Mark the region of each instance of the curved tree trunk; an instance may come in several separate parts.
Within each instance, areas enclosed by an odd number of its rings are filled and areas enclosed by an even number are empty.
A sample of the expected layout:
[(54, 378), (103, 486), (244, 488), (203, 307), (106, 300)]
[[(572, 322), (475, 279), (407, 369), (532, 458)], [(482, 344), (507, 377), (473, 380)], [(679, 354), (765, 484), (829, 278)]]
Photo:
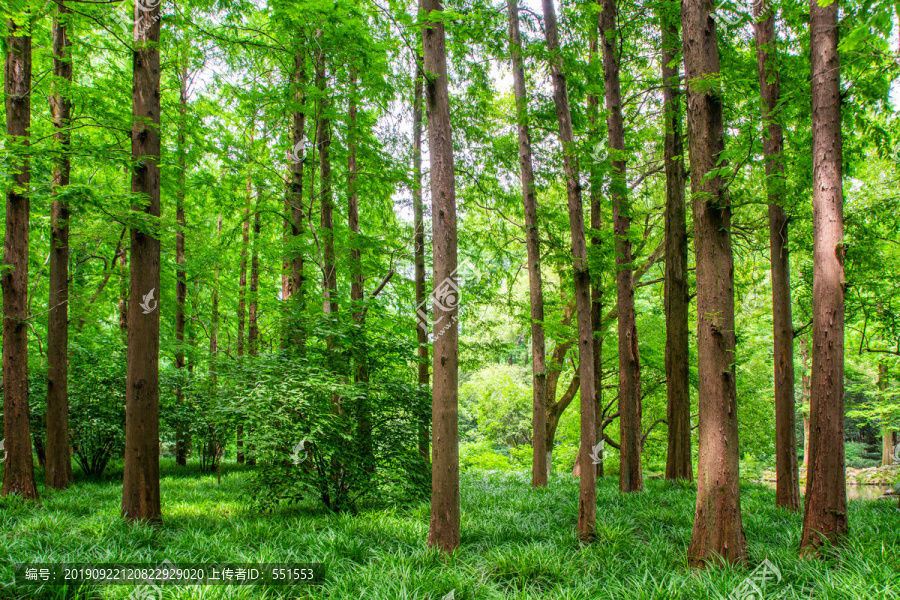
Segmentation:
[[(160, 242), (155, 224), (149, 231), (137, 228), (131, 229), (131, 261), (128, 311), (128, 334), (126, 404), (126, 433), (122, 515), (131, 521), (161, 521), (159, 478), (159, 385), (158, 372), (159, 350)], [(149, 9), (139, 4), (134, 8), (135, 22), (134, 28), (132, 158), (134, 164), (131, 191), (145, 200), (132, 207), (139, 217), (147, 216), (157, 220), (160, 214), (160, 55), (158, 47), (160, 31), (159, 4)]]
[(665, 134), (664, 155), (666, 182), (665, 235), (665, 290), (664, 294), (666, 335), (665, 361), (667, 392), (667, 454), (665, 479), (693, 479), (691, 444), (689, 366), (689, 333), (688, 322), (689, 300), (685, 186), (686, 178), (683, 155), (682, 93), (679, 81), (679, 69), (676, 60), (681, 55), (679, 27), (680, 2), (668, 1), (659, 10), (662, 38), (661, 64), (663, 87), (663, 107)]
[(764, 118), (768, 126), (764, 143), (769, 211), (770, 252), (773, 312), (775, 414), (776, 426), (776, 504), (795, 511), (800, 509), (799, 476), (795, 427), (793, 340), (787, 235), (788, 218), (783, 206), (784, 173), (782, 128), (777, 114), (780, 97), (779, 71), (777, 63), (774, 9), (764, 3), (755, 3), (754, 8), (754, 31), (756, 40), (760, 91), (766, 106)]
[(533, 441), (532, 486), (539, 487), (547, 485), (547, 463), (546, 414), (547, 394), (543, 298), (540, 265), (540, 239), (537, 220), (537, 203), (532, 164), (531, 144), (528, 123), (527, 100), (519, 25), (517, 0), (508, 0), (510, 47), (516, 107), (519, 160), (525, 219), (531, 318), (533, 379)]
[(591, 318), (590, 277), (588, 268), (586, 243), (580, 183), (566, 80), (563, 74), (558, 30), (553, 0), (542, 0), (547, 45), (551, 56), (550, 69), (565, 173), (573, 256), (574, 282), (577, 313), (581, 411), (581, 446), (582, 476), (580, 480), (579, 511), (577, 532), (582, 541), (590, 541), (594, 536), (596, 517), (596, 473), (590, 458), (596, 435), (595, 416), (593, 339)]
[(687, 87), (688, 123), (696, 261), (698, 332), (699, 451), (696, 512), (688, 558), (692, 565), (700, 566), (708, 562), (744, 563), (746, 559), (747, 547), (741, 516), (739, 481), (739, 450), (736, 393), (734, 296), (730, 198), (721, 175), (710, 176), (710, 172), (723, 168), (724, 138), (721, 95), (718, 89), (701, 82), (719, 76), (719, 57), (715, 22), (708, 11), (712, 5), (705, 0), (685, 0), (682, 6), (683, 42)]
[(13, 185), (8, 188), (7, 196), (3, 267), (0, 277), (3, 300), (2, 350), (4, 417), (4, 452), (2, 495), (16, 494), (26, 498), (39, 498), (35, 483), (29, 418), (28, 385), (27, 310), (30, 200), (27, 194), (30, 181), (30, 167), (27, 155), (30, 133), (30, 125), (32, 54), (32, 40), (13, 19), (9, 19), (5, 67), (6, 123), (12, 154), (12, 173)]
[(838, 543), (848, 530), (844, 443), (844, 272), (841, 101), (840, 94), (840, 66), (838, 50), (838, 2), (821, 7), (817, 0), (810, 0), (811, 47), (814, 243), (813, 272), (813, 336), (810, 407), (810, 453), (801, 544), (802, 552), (815, 552), (825, 539), (833, 543)]
[[(47, 392), (47, 435), (45, 481), (47, 487), (53, 489), (65, 489), (73, 479), (71, 461), (68, 420), (68, 308), (69, 206), (55, 196), (69, 184), (70, 176), (69, 144), (71, 135), (66, 131), (70, 124), (71, 103), (65, 91), (51, 95), (50, 104), (57, 140), (61, 148), (61, 154), (52, 183), (53, 201), (51, 207), (51, 250), (49, 262), (49, 298), (47, 352), (48, 369)], [(61, 0), (57, 4), (57, 13), (53, 22), (54, 77), (69, 83), (73, 80), (66, 19), (69, 12)]]

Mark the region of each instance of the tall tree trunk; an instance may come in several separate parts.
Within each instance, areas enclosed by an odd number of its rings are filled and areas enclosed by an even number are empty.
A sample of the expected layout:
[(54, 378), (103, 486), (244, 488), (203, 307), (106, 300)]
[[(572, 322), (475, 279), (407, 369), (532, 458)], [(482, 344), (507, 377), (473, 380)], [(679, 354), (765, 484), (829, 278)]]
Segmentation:
[[(217, 371), (216, 361), (218, 353), (218, 339), (220, 312), (219, 307), (219, 278), (221, 266), (217, 254), (217, 258), (214, 269), (214, 275), (211, 293), (211, 316), (209, 349), (210, 359), (209, 367), (211, 384), (212, 389), (216, 389)], [(221, 236), (223, 218), (220, 213), (217, 218), (216, 235), (217, 244)]]
[(629, 238), (631, 221), (631, 208), (627, 193), (624, 125), (619, 74), (620, 58), (616, 42), (621, 39), (617, 31), (617, 0), (603, 0), (603, 9), (599, 16), (601, 41), (603, 55), (608, 137), (612, 165), (610, 189), (612, 197), (616, 247), (616, 271), (618, 326), (620, 445), (620, 492), (642, 491), (643, 487), (641, 468), (641, 403), (640, 362), (634, 303), (634, 287), (631, 242)]
[(522, 56), (517, 0), (507, 0), (509, 20), (510, 46), (516, 108), (520, 172), (525, 218), (532, 342), (533, 390), (533, 444), (532, 483), (533, 487), (547, 486), (547, 460), (546, 415), (547, 393), (544, 322), (544, 305), (542, 287), (540, 257), (540, 241), (537, 212), (538, 207), (534, 179), (524, 70)]
[(594, 372), (593, 341), (591, 317), (590, 278), (588, 268), (584, 222), (576, 152), (565, 76), (562, 71), (558, 30), (553, 0), (542, 0), (546, 39), (551, 58), (550, 68), (560, 140), (562, 146), (572, 244), (575, 295), (577, 311), (581, 414), (581, 435), (580, 458), (582, 462), (582, 475), (580, 479), (579, 510), (577, 533), (582, 540), (588, 541), (593, 538), (596, 520), (596, 472), (589, 457), (595, 442), (596, 431), (594, 408)]
[[(320, 234), (323, 240), (323, 309), (326, 314), (336, 313), (338, 309), (336, 293), (337, 283), (333, 217), (334, 205), (330, 156), (331, 134), (330, 120), (325, 115), (328, 108), (328, 102), (325, 93), (327, 82), (325, 64), (321, 51), (318, 50), (316, 64), (316, 84), (321, 93), (317, 134), (317, 146), (319, 150), (319, 164), (321, 187), (321, 209)], [(334, 349), (335, 343), (331, 337), (328, 343), (330, 349)]]
[(432, 418), (433, 439), (431, 515), (428, 544), (448, 554), (460, 545), (458, 425), (458, 296), (454, 295), (457, 265), (457, 228), (453, 149), (450, 115), (445, 36), (442, 2), (438, 0), (419, 0), (420, 9), (431, 15), (438, 12), (422, 26), (426, 102), (431, 166), (430, 171), (433, 226), (433, 317), (434, 321)]
[[(248, 350), (251, 357), (258, 356), (259, 350), (258, 300), (259, 278), (259, 250), (261, 226), (261, 213), (263, 197), (263, 189), (260, 185), (256, 191), (256, 203), (254, 213), (254, 221), (251, 260), (249, 290), (248, 333)], [(253, 436), (247, 431), (247, 450), (246, 465), (251, 466), (256, 465), (255, 446), (248, 441)]]
[(811, 47), (814, 241), (813, 270), (813, 334), (810, 411), (810, 453), (801, 544), (802, 552), (815, 552), (825, 538), (835, 544), (848, 532), (844, 444), (844, 269), (841, 104), (840, 93), (840, 66), (838, 50), (838, 2), (821, 7), (817, 0), (810, 0)]
[(666, 182), (665, 235), (665, 300), (666, 345), (665, 358), (667, 393), (667, 442), (666, 479), (693, 479), (691, 444), (689, 368), (689, 329), (688, 322), (689, 300), (685, 187), (686, 177), (683, 157), (682, 94), (679, 79), (678, 59), (681, 55), (679, 26), (680, 2), (669, 0), (659, 8), (662, 39), (661, 65), (663, 88), (663, 109), (665, 133), (664, 158)]
[[(237, 354), (239, 363), (244, 356), (245, 346), (245, 330), (247, 313), (246, 302), (247, 272), (247, 254), (249, 245), (250, 215), (252, 188), (252, 180), (249, 172), (247, 176), (245, 212), (242, 224), (242, 238), (240, 256), (238, 315)], [(246, 459), (244, 452), (244, 424), (240, 421), (237, 426), (236, 459), (237, 464), (244, 464)], [(252, 147), (253, 135), (251, 132), (250, 144)]]
[[(882, 425), (882, 466), (889, 466), (894, 464), (898, 458), (895, 453), (894, 429), (887, 425)], [(881, 396), (881, 400), (885, 401), (884, 395), (887, 388), (887, 365), (882, 362), (879, 366), (879, 374), (877, 384)]]
[[(176, 290), (175, 325), (176, 348), (175, 357), (175, 368), (179, 370), (185, 368), (185, 308), (187, 293), (186, 279), (185, 238), (186, 223), (185, 219), (184, 198), (186, 187), (186, 138), (184, 130), (186, 126), (188, 72), (186, 65), (182, 65), (178, 74), (180, 81), (179, 111), (181, 120), (178, 127), (177, 142), (177, 156), (179, 168), (178, 177), (178, 188), (176, 193)], [(177, 465), (185, 467), (189, 440), (186, 430), (186, 424), (178, 419), (175, 432), (176, 444), (175, 456)], [(180, 407), (186, 399), (180, 381), (176, 388), (176, 402)]]
[(783, 136), (778, 111), (780, 99), (780, 86), (775, 33), (775, 14), (770, 4), (754, 3), (754, 32), (756, 41), (760, 90), (765, 104), (764, 120), (767, 124), (767, 135), (764, 140), (768, 202), (773, 314), (775, 413), (776, 427), (776, 505), (795, 511), (800, 509), (799, 478), (795, 425), (793, 346), (793, 333), (787, 240), (788, 216), (782, 206), (784, 185)]
[[(125, 454), (122, 515), (131, 521), (161, 521), (159, 478), (159, 320), (158, 299), (160, 295), (160, 243), (157, 223), (153, 222), (146, 228), (131, 229), (131, 252), (128, 324)], [(135, 165), (132, 175), (131, 191), (142, 199), (131, 208), (143, 222), (154, 221), (160, 217), (160, 56), (158, 46), (160, 33), (159, 4), (149, 9), (139, 4), (135, 6), (133, 90), (132, 160)]]
[(711, 4), (705, 0), (684, 0), (682, 7), (683, 47), (687, 86), (688, 123), (696, 261), (698, 336), (699, 449), (696, 514), (688, 557), (692, 565), (699, 566), (707, 562), (743, 563), (746, 559), (747, 547), (741, 519), (739, 480), (739, 455), (735, 360), (736, 337), (735, 330), (730, 198), (721, 175), (710, 176), (710, 172), (723, 168), (724, 140), (721, 89), (702, 83), (719, 77), (719, 66), (716, 27), (709, 11)]
[(809, 410), (811, 390), (810, 391), (811, 383), (809, 358), (808, 335), (803, 335), (800, 339), (801, 362), (802, 366), (801, 381), (801, 386), (803, 402), (806, 406), (806, 410), (803, 417), (804, 437), (804, 451), (803, 468), (808, 468), (809, 460), (809, 450), (810, 428)]
[[(49, 489), (65, 489), (73, 479), (69, 439), (68, 414), (69, 409), (67, 389), (68, 373), (68, 301), (69, 205), (58, 198), (58, 193), (70, 184), (70, 162), (69, 155), (70, 135), (67, 130), (70, 125), (71, 104), (66, 88), (51, 95), (50, 102), (54, 126), (57, 130), (55, 137), (61, 148), (61, 155), (53, 177), (52, 190), (54, 197), (51, 207), (51, 251), (49, 261), (49, 298), (47, 352), (48, 369), (47, 392), (47, 430), (45, 481)], [(57, 14), (53, 21), (53, 69), (56, 79), (71, 84), (73, 76), (67, 29), (68, 8), (59, 0), (57, 4)]]
[(3, 412), (6, 459), (3, 464), (2, 495), (18, 494), (25, 498), (38, 498), (34, 475), (29, 415), (28, 386), (27, 309), (30, 200), (28, 194), (30, 179), (30, 167), (28, 157), (31, 100), (32, 40), (23, 30), (24, 23), (17, 23), (9, 17), (5, 67), (6, 121), (9, 146), (12, 151), (12, 184), (7, 190), (6, 223), (3, 268), (0, 278), (3, 299), (2, 354), (4, 408)]
[[(602, 268), (592, 273), (591, 299), (591, 320), (593, 336), (593, 347), (595, 392), (595, 410), (596, 440), (602, 440), (601, 416), (603, 412), (602, 393), (603, 305), (604, 281)], [(592, 230), (591, 243), (593, 251), (598, 258), (602, 257), (602, 238), (600, 233), (603, 227), (603, 193), (602, 188), (603, 174), (595, 158), (591, 163), (590, 183), (591, 225)], [(592, 147), (597, 148), (602, 144), (600, 140), (599, 97), (594, 94), (587, 94), (588, 117), (590, 122), (590, 135)], [(590, 28), (589, 39), (589, 60), (591, 65), (602, 64), (602, 54), (599, 47), (600, 19), (598, 15), (595, 27)], [(595, 455), (600, 459), (596, 465), (596, 477), (604, 477), (603, 449), (599, 447)], [(597, 0), (598, 6), (602, 6), (603, 0)]]
[[(128, 282), (130, 275), (129, 261), (130, 247), (123, 252), (119, 268), (121, 278), (117, 310), (119, 319), (119, 331), (123, 338), (123, 340), (127, 340), (128, 322)], [(129, 236), (129, 244), (130, 242), (130, 234)]]
[[(352, 318), (357, 325), (362, 325), (364, 313), (362, 303), (364, 298), (363, 277), (359, 237), (360, 229), (359, 220), (357, 150), (357, 133), (356, 129), (357, 111), (356, 94), (358, 94), (355, 68), (351, 67), (350, 72), (351, 94), (348, 107), (348, 225), (350, 233), (350, 264), (351, 288)], [(358, 364), (357, 374), (361, 373)]]
[[(302, 156), (297, 156), (296, 152), (304, 145), (305, 135), (305, 109), (306, 97), (301, 88), (306, 78), (304, 66), (305, 58), (299, 51), (294, 58), (293, 85), (293, 100), (300, 105), (292, 111), (292, 146), (295, 150), (295, 160), (290, 163), (290, 176), (286, 197), (286, 212), (290, 220), (288, 227), (290, 238), (286, 244), (290, 250), (288, 254), (288, 260), (290, 272), (284, 276), (282, 292), (282, 298), (286, 303), (292, 296), (296, 295), (293, 305), (297, 311), (302, 310), (303, 302), (304, 266), (304, 257), (298, 246), (299, 239), (304, 229), (303, 182), (303, 169), (307, 156), (307, 148), (302, 148)], [(289, 334), (285, 332), (285, 340), (301, 346), (303, 341), (299, 334)]]
[[(422, 131), (423, 109), (423, 88), (422, 57), (417, 57), (413, 101), (413, 161), (414, 181), (412, 190), (414, 214), (414, 250), (416, 307), (422, 307), (426, 301), (425, 284), (425, 236), (422, 185)], [(417, 382), (421, 390), (427, 391), (429, 385), (428, 344), (427, 322), (420, 319), (416, 326), (417, 338), (417, 355), (418, 365)], [(429, 437), (430, 415), (424, 411), (420, 419), (418, 431), (418, 448), (420, 456), (427, 460), (429, 456)]]

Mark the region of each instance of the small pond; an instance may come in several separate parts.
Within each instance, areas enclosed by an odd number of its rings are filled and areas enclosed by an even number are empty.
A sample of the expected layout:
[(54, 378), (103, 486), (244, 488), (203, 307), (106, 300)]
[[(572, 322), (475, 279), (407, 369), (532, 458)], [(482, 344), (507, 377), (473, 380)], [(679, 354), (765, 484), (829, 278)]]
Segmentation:
[[(869, 485), (847, 484), (847, 494), (848, 500), (876, 500), (882, 497), (884, 493), (890, 486), (886, 485)], [(762, 481), (766, 486), (775, 490), (775, 481)], [(892, 501), (897, 502), (897, 496), (889, 496)], [(801, 496), (805, 491), (805, 486), (801, 486)]]

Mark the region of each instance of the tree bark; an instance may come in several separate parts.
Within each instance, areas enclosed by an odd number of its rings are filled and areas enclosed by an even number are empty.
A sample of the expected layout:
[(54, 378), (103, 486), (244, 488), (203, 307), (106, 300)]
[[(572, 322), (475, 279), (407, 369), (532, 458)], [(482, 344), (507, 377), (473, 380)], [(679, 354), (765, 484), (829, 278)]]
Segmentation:
[(6, 222), (3, 268), (0, 278), (3, 299), (2, 352), (4, 411), (3, 409), (6, 459), (3, 464), (2, 495), (20, 494), (23, 498), (38, 499), (34, 475), (29, 414), (28, 387), (27, 307), (30, 203), (28, 192), (30, 181), (30, 166), (28, 158), (31, 101), (32, 41), (21, 25), (9, 18), (5, 65), (6, 125), (10, 141), (12, 185), (7, 189)]
[(739, 450), (736, 393), (734, 296), (730, 198), (721, 174), (712, 176), (711, 172), (723, 168), (724, 139), (721, 90), (707, 81), (719, 76), (719, 57), (715, 22), (709, 12), (711, 5), (705, 0), (685, 0), (682, 6), (683, 48), (687, 82), (688, 124), (696, 259), (698, 338), (699, 449), (696, 514), (688, 557), (691, 564), (697, 567), (709, 562), (744, 563), (747, 549), (741, 516), (739, 481)]
[[(180, 370), (185, 368), (185, 308), (187, 295), (185, 253), (185, 233), (186, 223), (185, 219), (184, 198), (186, 187), (186, 138), (184, 130), (186, 126), (188, 72), (186, 65), (182, 65), (178, 74), (180, 81), (179, 110), (181, 122), (178, 127), (177, 142), (177, 158), (179, 167), (176, 197), (176, 289), (175, 324), (176, 349), (175, 356), (175, 368)], [(175, 456), (177, 465), (186, 466), (186, 462), (189, 439), (185, 430), (186, 424), (178, 420), (175, 431), (176, 445)], [(179, 382), (176, 388), (176, 403), (181, 406), (185, 399), (183, 388)]]
[(73, 76), (67, 27), (68, 8), (59, 0), (53, 24), (53, 68), (55, 78), (66, 83), (50, 97), (51, 112), (61, 153), (53, 178), (51, 189), (54, 196), (51, 207), (51, 251), (49, 261), (49, 298), (47, 352), (48, 369), (47, 392), (47, 434), (45, 480), (48, 489), (65, 489), (73, 480), (70, 449), (68, 419), (69, 406), (67, 389), (68, 375), (68, 307), (69, 205), (57, 196), (70, 182), (69, 134), (71, 103), (65, 86), (71, 84)]
[[(412, 192), (414, 213), (414, 247), (416, 307), (424, 306), (426, 300), (424, 207), (422, 189), (422, 132), (423, 110), (423, 86), (422, 57), (417, 57), (413, 101), (413, 169), (414, 179)], [(421, 390), (427, 390), (429, 385), (428, 346), (427, 322), (417, 319), (417, 355), (418, 365), (417, 382)], [(424, 411), (419, 421), (418, 436), (418, 448), (420, 456), (427, 460), (429, 456), (429, 439), (430, 415)]]
[[(254, 219), (249, 288), (248, 331), (248, 350), (251, 357), (258, 356), (259, 350), (258, 297), (259, 281), (259, 250), (261, 227), (261, 213), (263, 197), (263, 189), (260, 185), (256, 191), (256, 201), (254, 213)], [(248, 441), (253, 437), (248, 431), (246, 465), (251, 466), (256, 465), (255, 446)]]
[(844, 443), (844, 272), (841, 101), (840, 96), (840, 66), (838, 50), (838, 2), (821, 7), (817, 0), (810, 0), (811, 47), (814, 241), (813, 270), (813, 334), (810, 411), (810, 454), (801, 547), (803, 553), (814, 553), (825, 539), (837, 544), (848, 530)]
[(510, 50), (515, 94), (520, 173), (524, 206), (528, 268), (532, 343), (533, 389), (533, 444), (532, 487), (542, 487), (547, 485), (547, 458), (546, 415), (547, 393), (543, 300), (540, 259), (540, 241), (537, 212), (538, 207), (534, 179), (524, 71), (522, 56), (517, 0), (507, 0), (509, 20)]
[(659, 8), (662, 39), (661, 65), (663, 89), (663, 112), (665, 132), (664, 157), (666, 185), (665, 232), (665, 289), (664, 293), (666, 336), (665, 362), (667, 390), (667, 454), (665, 479), (693, 479), (691, 444), (689, 366), (689, 339), (688, 316), (690, 299), (687, 275), (688, 271), (688, 248), (685, 191), (686, 176), (683, 155), (682, 96), (678, 63), (681, 53), (681, 43), (679, 26), (680, 2), (668, 1)]
[(562, 146), (572, 244), (575, 295), (577, 312), (581, 409), (581, 446), (582, 476), (580, 480), (579, 509), (577, 533), (583, 541), (590, 541), (594, 535), (596, 519), (596, 474), (589, 455), (595, 443), (594, 377), (593, 339), (591, 317), (590, 276), (588, 270), (583, 212), (575, 144), (565, 76), (562, 71), (558, 30), (553, 0), (542, 0), (546, 39), (551, 58), (550, 69), (560, 140)]
[(432, 411), (433, 437), (431, 517), (428, 544), (448, 554), (460, 545), (458, 425), (458, 333), (457, 227), (454, 164), (449, 99), (445, 34), (442, 2), (438, 0), (419, 0), (420, 9), (428, 15), (422, 29), (426, 104), (429, 136), (433, 240), (433, 322), (434, 326)]
[(793, 344), (793, 332), (787, 239), (788, 217), (783, 207), (784, 173), (782, 129), (778, 115), (778, 105), (780, 101), (780, 85), (777, 61), (774, 11), (768, 3), (754, 3), (754, 32), (756, 41), (760, 90), (765, 105), (764, 120), (768, 126), (764, 142), (764, 152), (766, 159), (766, 182), (768, 199), (771, 275), (772, 282), (776, 440), (776, 504), (793, 511), (800, 509), (799, 478), (795, 425)]
[[(131, 191), (142, 199), (131, 208), (145, 226), (132, 228), (128, 321), (125, 459), (123, 485), (122, 515), (130, 521), (161, 521), (159, 478), (159, 387), (158, 372), (159, 350), (160, 246), (157, 220), (160, 215), (160, 57), (158, 46), (160, 33), (159, 4), (149, 9), (139, 4), (134, 9), (133, 98), (132, 159), (135, 165), (132, 175)], [(148, 312), (142, 305), (154, 308)]]
[(612, 198), (616, 248), (616, 273), (618, 328), (620, 441), (620, 492), (642, 491), (643, 487), (641, 468), (641, 400), (640, 363), (634, 304), (634, 287), (631, 242), (629, 238), (631, 221), (631, 208), (627, 193), (627, 164), (624, 147), (625, 137), (619, 71), (619, 51), (615, 41), (620, 39), (617, 30), (617, 0), (603, 0), (603, 10), (598, 17), (603, 55), (608, 138), (612, 165), (610, 188)]

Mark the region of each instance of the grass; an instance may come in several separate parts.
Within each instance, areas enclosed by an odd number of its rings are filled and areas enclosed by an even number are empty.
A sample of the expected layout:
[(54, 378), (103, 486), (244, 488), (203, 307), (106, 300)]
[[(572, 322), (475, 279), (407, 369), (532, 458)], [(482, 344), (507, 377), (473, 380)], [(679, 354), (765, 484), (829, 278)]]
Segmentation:
[(694, 487), (650, 479), (643, 494), (620, 495), (615, 478), (606, 478), (598, 484), (597, 542), (580, 546), (574, 534), (577, 512), (577, 482), (567, 475), (555, 477), (548, 488), (533, 490), (525, 473), (464, 472), (461, 481), (461, 548), (448, 559), (425, 547), (430, 512), (427, 504), (403, 508), (364, 508), (356, 515), (326, 513), (313, 505), (284, 507), (266, 514), (255, 511), (245, 493), (248, 472), (230, 466), (220, 484), (190, 467), (181, 470), (164, 462), (162, 484), (164, 522), (158, 527), (126, 524), (120, 517), (121, 485), (118, 473), (102, 482), (79, 481), (67, 491), (43, 494), (42, 504), (27, 505), (16, 499), (0, 499), (0, 598), (32, 598), (125, 599), (136, 590), (133, 585), (70, 589), (59, 587), (16, 587), (11, 583), (17, 562), (193, 563), (206, 562), (322, 562), (327, 568), (324, 584), (313, 587), (188, 586), (164, 588), (164, 599), (232, 599), (277, 598), (379, 600), (441, 599), (453, 589), (456, 600), (505, 599), (625, 600), (729, 598), (753, 568), (767, 558), (781, 570), (782, 581), (769, 584), (764, 598), (827, 599), (900, 599), (900, 514), (894, 501), (850, 502), (851, 536), (825, 560), (804, 560), (797, 557), (802, 517), (774, 507), (774, 492), (760, 485), (742, 484), (743, 519), (750, 551), (750, 569), (716, 568), (694, 573), (686, 566), (685, 555), (692, 528), (695, 494)]

